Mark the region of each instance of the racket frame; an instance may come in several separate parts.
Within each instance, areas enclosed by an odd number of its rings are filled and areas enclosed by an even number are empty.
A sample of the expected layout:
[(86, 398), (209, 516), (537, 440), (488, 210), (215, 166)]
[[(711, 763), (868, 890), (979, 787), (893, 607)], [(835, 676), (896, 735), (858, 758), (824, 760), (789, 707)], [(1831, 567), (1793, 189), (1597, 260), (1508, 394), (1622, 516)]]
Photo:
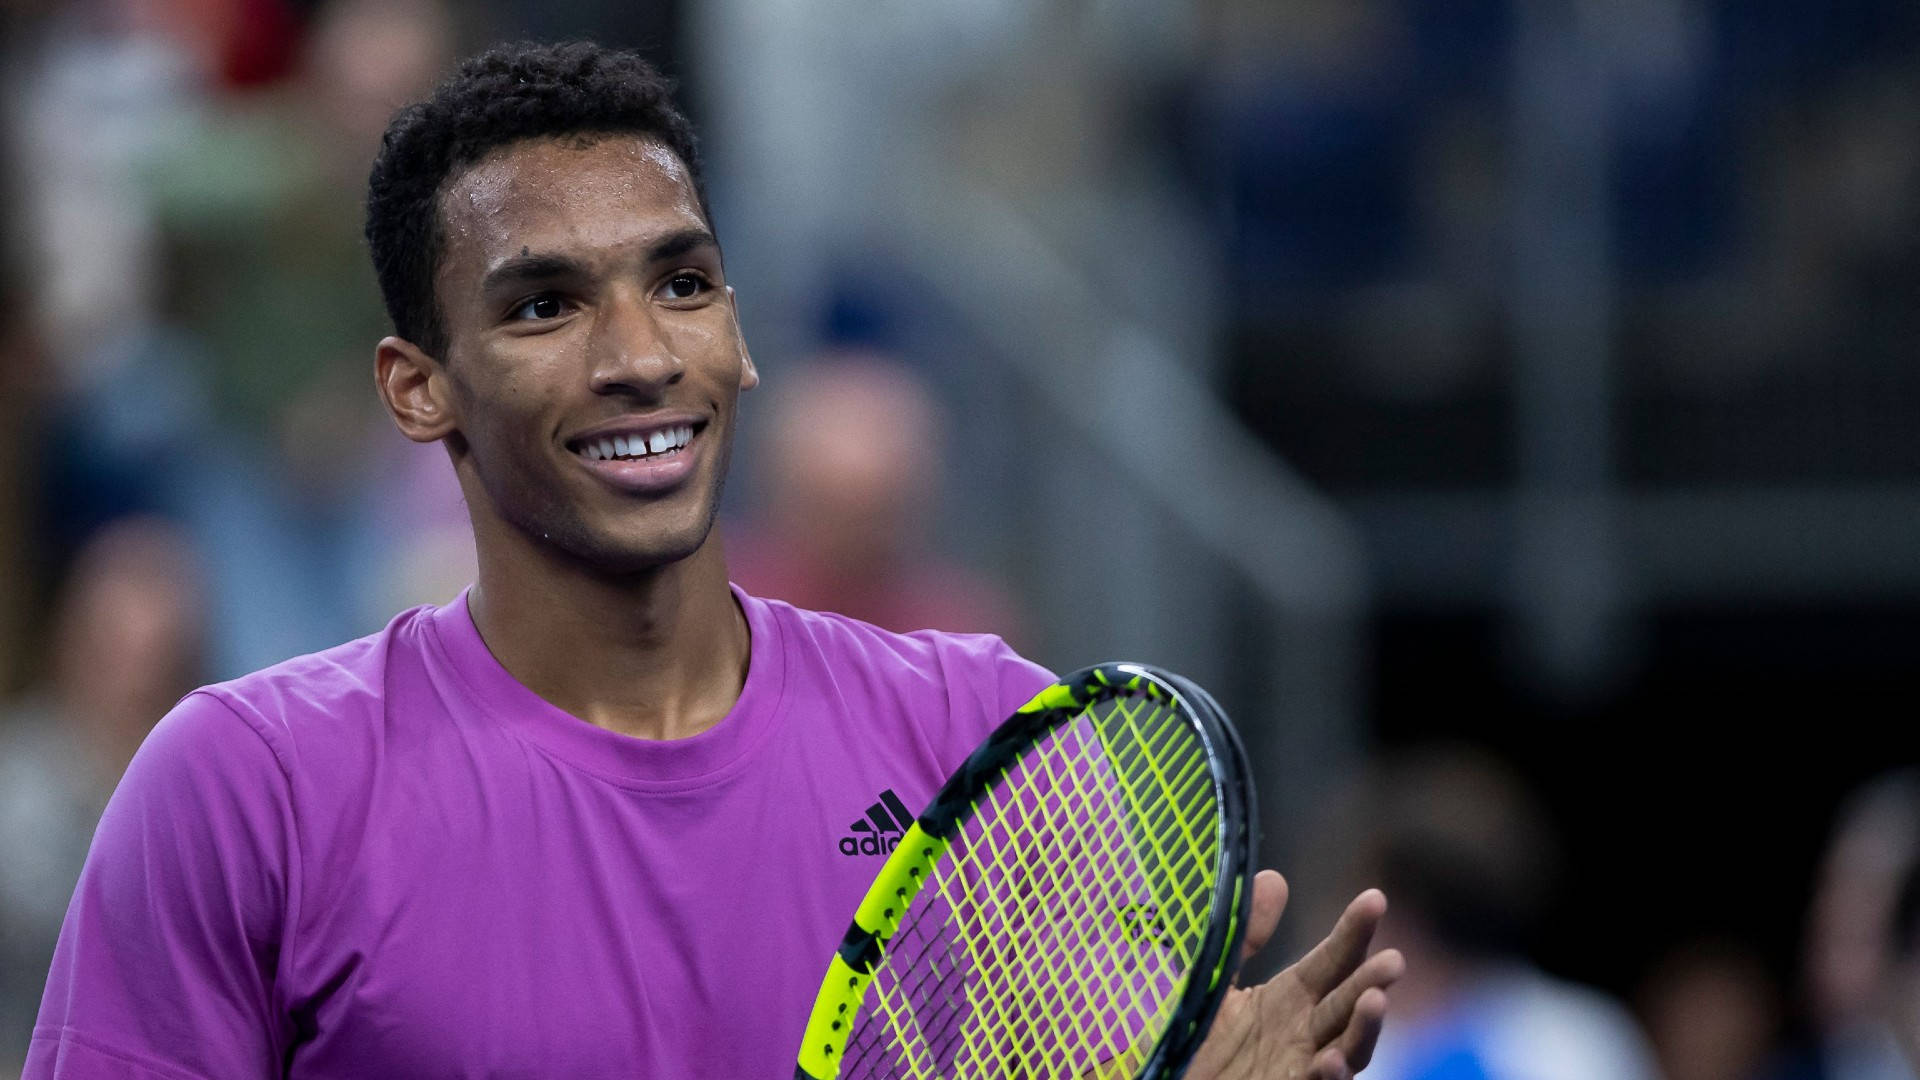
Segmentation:
[(1208, 692), (1180, 675), (1138, 662), (1108, 662), (1079, 670), (1046, 687), (988, 736), (944, 783), (877, 873), (832, 959), (809, 1018), (795, 1073), (796, 1080), (831, 1080), (839, 1075), (840, 1060), (869, 986), (904, 913), (944, 857), (950, 839), (1026, 750), (1055, 729), (1074, 721), (1102, 698), (1140, 692), (1173, 705), (1200, 731), (1216, 801), (1217, 868), (1207, 929), (1191, 966), (1184, 991), (1147, 1061), (1135, 1074), (1135, 1080), (1175, 1080), (1184, 1072), (1233, 981), (1249, 914), (1258, 838), (1257, 809), (1244, 747), (1236, 730)]

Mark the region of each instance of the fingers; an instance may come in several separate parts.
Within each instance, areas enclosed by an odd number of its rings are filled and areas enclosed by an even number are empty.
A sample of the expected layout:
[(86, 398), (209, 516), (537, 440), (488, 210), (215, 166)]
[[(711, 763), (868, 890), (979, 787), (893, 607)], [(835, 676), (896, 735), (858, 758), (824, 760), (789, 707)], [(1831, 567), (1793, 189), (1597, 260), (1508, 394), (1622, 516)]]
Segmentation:
[(1396, 950), (1388, 949), (1366, 959), (1356, 971), (1315, 1005), (1310, 1018), (1309, 1030), (1315, 1046), (1327, 1045), (1349, 1028), (1357, 1010), (1358, 1002), (1371, 990), (1386, 988), (1399, 979), (1405, 970), (1404, 957)]
[(1309, 1069), (1307, 1080), (1352, 1080), (1354, 1072), (1337, 1049), (1330, 1048), (1315, 1057)]
[(1370, 1061), (1383, 1027), (1388, 1005), (1387, 992), (1382, 988), (1377, 986), (1364, 991), (1356, 1002), (1352, 1020), (1333, 1048), (1340, 1051), (1345, 1063), (1356, 1073), (1365, 1068)]
[(1248, 923), (1239, 959), (1243, 964), (1267, 945), (1275, 930), (1289, 898), (1289, 890), (1285, 879), (1275, 870), (1262, 870), (1254, 878)]
[(1324, 997), (1346, 980), (1365, 960), (1369, 946), (1386, 909), (1386, 898), (1378, 889), (1368, 889), (1355, 898), (1348, 906), (1331, 933), (1294, 966), (1295, 974), (1316, 999)]
[(1315, 1057), (1309, 1069), (1308, 1080), (1350, 1080), (1368, 1065), (1382, 1029), (1387, 1008), (1387, 993), (1379, 987), (1372, 987), (1360, 995), (1356, 1003), (1351, 1022), (1336, 1044), (1325, 1048)]

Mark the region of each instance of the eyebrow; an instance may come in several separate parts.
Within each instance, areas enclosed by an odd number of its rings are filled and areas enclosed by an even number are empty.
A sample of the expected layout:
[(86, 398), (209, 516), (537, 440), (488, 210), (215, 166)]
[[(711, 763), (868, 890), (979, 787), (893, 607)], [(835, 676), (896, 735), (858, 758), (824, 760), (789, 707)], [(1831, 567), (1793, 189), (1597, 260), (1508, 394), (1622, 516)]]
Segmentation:
[[(491, 293), (511, 285), (520, 285), (586, 275), (587, 267), (581, 260), (565, 254), (525, 253), (504, 260), (488, 271), (480, 282), (483, 293)], [(644, 258), (647, 265), (675, 259), (701, 249), (719, 250), (717, 238), (705, 228), (689, 227), (661, 236), (647, 248)]]
[(524, 254), (505, 260), (486, 273), (481, 284), (482, 291), (488, 294), (512, 285), (552, 280), (582, 274), (585, 268), (579, 260), (567, 256), (542, 254), (538, 255)]
[(700, 249), (709, 248), (717, 251), (719, 246), (716, 237), (706, 229), (697, 227), (688, 227), (666, 235), (652, 245), (647, 254), (647, 262), (652, 263), (674, 259)]

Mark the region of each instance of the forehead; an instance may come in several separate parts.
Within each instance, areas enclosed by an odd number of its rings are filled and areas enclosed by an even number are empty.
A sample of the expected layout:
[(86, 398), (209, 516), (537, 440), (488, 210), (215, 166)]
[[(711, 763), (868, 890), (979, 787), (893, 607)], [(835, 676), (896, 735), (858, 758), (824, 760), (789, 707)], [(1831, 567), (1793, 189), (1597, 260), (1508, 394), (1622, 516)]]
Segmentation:
[(499, 148), (452, 178), (442, 191), (438, 206), (444, 237), (442, 271), (477, 270), (529, 247), (536, 251), (610, 249), (645, 241), (662, 233), (705, 224), (688, 170), (675, 153), (654, 138), (636, 135), (528, 139)]

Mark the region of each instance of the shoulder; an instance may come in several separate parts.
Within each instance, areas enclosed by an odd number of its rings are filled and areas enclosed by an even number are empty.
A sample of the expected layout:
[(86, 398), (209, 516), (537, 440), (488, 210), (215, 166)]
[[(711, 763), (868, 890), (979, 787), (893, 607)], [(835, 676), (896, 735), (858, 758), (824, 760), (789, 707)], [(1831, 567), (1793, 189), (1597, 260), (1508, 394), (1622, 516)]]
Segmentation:
[(787, 662), (803, 681), (831, 688), (836, 696), (850, 703), (864, 703), (877, 711), (911, 716), (941, 759), (949, 765), (1055, 677), (1048, 670), (1021, 656), (997, 635), (922, 630), (901, 634), (840, 614), (799, 608), (781, 601), (741, 595), (751, 621), (756, 614), (778, 630), (787, 654)]
[(283, 767), (291, 768), (290, 756), (299, 742), (314, 738), (326, 738), (377, 720), (385, 710), (389, 678), (396, 663), (419, 664), (434, 607), (426, 606), (403, 611), (378, 632), (318, 652), (302, 655), (239, 677), (199, 688), (182, 703), (183, 708), (200, 698), (204, 703), (196, 712), (216, 706), (249, 727), (281, 757)]
[(995, 633), (953, 633), (929, 629), (899, 633), (838, 613), (799, 608), (782, 601), (741, 595), (743, 604), (761, 607), (800, 657), (831, 664), (840, 674), (906, 685), (977, 688), (1003, 684), (1024, 691), (1015, 707), (1054, 678), (1048, 670), (1024, 658)]
[(1514, 1062), (1546, 1060), (1560, 1062), (1562, 1070), (1547, 1075), (1575, 1080), (1600, 1077), (1641, 1080), (1657, 1075), (1645, 1036), (1628, 1010), (1602, 992), (1522, 966), (1499, 972), (1490, 979), (1486, 996), (1508, 1021), (1502, 1028), (1506, 1035), (1494, 1049)]

